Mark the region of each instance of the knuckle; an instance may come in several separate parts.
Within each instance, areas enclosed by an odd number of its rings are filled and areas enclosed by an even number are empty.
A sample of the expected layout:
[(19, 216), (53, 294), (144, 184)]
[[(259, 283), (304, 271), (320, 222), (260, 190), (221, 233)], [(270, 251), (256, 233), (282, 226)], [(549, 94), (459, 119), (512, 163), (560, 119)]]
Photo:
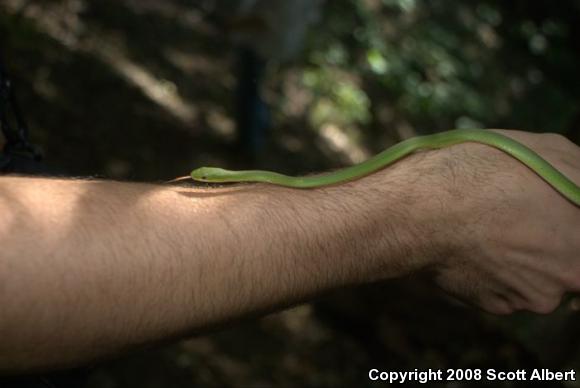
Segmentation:
[(567, 291), (574, 292), (579, 292), (580, 290), (580, 270), (572, 270), (566, 272), (562, 275), (563, 277), (562, 282), (563, 280), (563, 284)]
[(498, 306), (495, 313), (498, 315), (510, 315), (517, 311), (516, 309), (508, 304), (501, 304), (503, 305), (498, 305)]
[(511, 304), (504, 300), (497, 299), (493, 301), (488, 302), (484, 309), (490, 313), (497, 315), (510, 315), (517, 310)]
[(533, 312), (539, 314), (545, 314), (543, 315), (549, 314), (553, 312), (557, 309), (560, 304), (560, 298), (547, 298), (540, 301), (535, 301), (528, 309)]
[(580, 292), (580, 261), (578, 264), (574, 263), (569, 264), (565, 267), (560, 269), (559, 272), (555, 274), (558, 280), (559, 292), (560, 290), (562, 295), (566, 292)]
[(547, 139), (547, 140), (559, 146), (567, 146), (573, 143), (565, 136), (561, 134), (555, 133), (548, 133), (547, 135), (546, 133)]

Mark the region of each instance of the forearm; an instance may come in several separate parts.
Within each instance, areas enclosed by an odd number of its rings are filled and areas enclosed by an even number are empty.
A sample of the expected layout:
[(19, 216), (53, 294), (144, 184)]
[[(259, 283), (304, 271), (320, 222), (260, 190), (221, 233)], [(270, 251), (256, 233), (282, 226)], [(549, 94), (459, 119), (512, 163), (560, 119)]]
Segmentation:
[(22, 370), (74, 364), (115, 353), (127, 348), (193, 333), (245, 315), (299, 302), (326, 290), (408, 272), (424, 263), (408, 261), (415, 236), (409, 226), (415, 222), (400, 204), (396, 213), (391, 210), (404, 190), (370, 190), (370, 195), (381, 196), (385, 209), (368, 206), (369, 197), (360, 195), (367, 190), (362, 187), (304, 191), (262, 186), (248, 186), (230, 189), (202, 190), (175, 187), (107, 182), (19, 178), (1, 178), (0, 183), (0, 205), (3, 214), (0, 225), (0, 370)]

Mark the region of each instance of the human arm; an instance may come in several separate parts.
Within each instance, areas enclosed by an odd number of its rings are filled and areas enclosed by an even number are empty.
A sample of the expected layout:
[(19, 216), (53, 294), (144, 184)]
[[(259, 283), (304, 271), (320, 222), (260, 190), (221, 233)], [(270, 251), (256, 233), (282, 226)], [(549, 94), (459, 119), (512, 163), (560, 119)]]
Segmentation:
[[(383, 226), (368, 218), (373, 209), (365, 208), (367, 204), (344, 188), (329, 196), (319, 191), (295, 191), (273, 187), (253, 186), (228, 189), (202, 190), (169, 186), (93, 181), (6, 177), (0, 179), (0, 305), (0, 370), (16, 372), (75, 365), (151, 343), (193, 334), (248, 314), (255, 314), (298, 302), (330, 289), (360, 282), (377, 271), (400, 271), (379, 260), (376, 240), (383, 236), (382, 228), (387, 227), (402, 240), (403, 236), (396, 223), (396, 211)], [(403, 255), (396, 253), (400, 268), (405, 266)], [(395, 259), (395, 246), (391, 255)]]
[[(414, 155), (381, 172), (347, 185), (313, 190), (293, 190), (261, 185), (208, 190), (112, 182), (5, 177), (0, 179), (0, 319), (0, 370), (20, 371), (74, 365), (150, 343), (193, 334), (240, 317), (290, 305), (335, 288), (391, 278), (428, 268), (443, 288), (492, 312), (505, 313), (521, 308), (545, 312), (556, 306), (563, 292), (577, 288), (579, 267), (577, 232), (580, 224), (580, 211), (516, 161), (486, 146), (466, 144)], [(578, 149), (558, 139), (511, 131), (578, 182)]]

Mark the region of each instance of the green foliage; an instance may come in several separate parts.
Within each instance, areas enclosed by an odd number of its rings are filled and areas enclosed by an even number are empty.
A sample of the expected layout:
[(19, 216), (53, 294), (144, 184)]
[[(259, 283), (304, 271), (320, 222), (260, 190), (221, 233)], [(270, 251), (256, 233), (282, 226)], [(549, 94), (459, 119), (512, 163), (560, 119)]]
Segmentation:
[[(571, 32), (577, 24), (578, 12), (571, 3), (536, 8), (494, 1), (483, 1), (464, 3), (441, 0), (419, 2), (412, 0), (351, 0), (329, 3), (323, 23), (313, 32), (308, 52), (310, 65), (304, 74), (304, 83), (315, 97), (312, 114), (314, 124), (329, 120), (347, 125), (363, 125), (373, 121), (386, 125), (404, 121), (428, 132), (460, 127), (502, 126), (544, 131), (567, 132), (578, 114), (579, 76), (573, 69), (579, 54), (571, 48), (575, 45)], [(390, 122), (383, 122), (374, 115), (382, 106), (391, 106), (396, 113)]]
[(330, 122), (341, 125), (360, 124), (368, 123), (370, 115), (370, 102), (368, 97), (364, 90), (353, 80), (343, 73), (327, 67), (323, 66), (306, 70), (303, 75), (303, 81), (304, 85), (314, 91), (315, 101), (310, 113), (310, 121), (313, 126), (317, 127)]

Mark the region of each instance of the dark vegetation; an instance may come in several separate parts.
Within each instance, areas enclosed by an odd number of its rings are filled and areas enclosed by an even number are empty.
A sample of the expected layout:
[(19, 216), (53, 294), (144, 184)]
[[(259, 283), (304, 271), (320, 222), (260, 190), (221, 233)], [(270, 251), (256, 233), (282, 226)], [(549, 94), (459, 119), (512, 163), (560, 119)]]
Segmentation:
[[(476, 0), (469, 2), (442, 0), (350, 0), (326, 2), (320, 22), (312, 27), (302, 54), (289, 62), (268, 64), (263, 95), (270, 108), (272, 127), (265, 148), (252, 156), (237, 146), (235, 127), (235, 46), (199, 1), (77, 0), (28, 1), (6, 0), (0, 3), (0, 41), (6, 64), (14, 79), (21, 104), (30, 124), (32, 141), (41, 147), (50, 168), (56, 173), (138, 181), (161, 181), (187, 174), (194, 166), (215, 165), (238, 168), (257, 166), (289, 173), (318, 171), (358, 161), (406, 137), (459, 127), (497, 127), (561, 133), (580, 142), (580, 6), (578, 2)], [(569, 368), (580, 365), (579, 315), (565, 306), (550, 316), (519, 314), (505, 319), (483, 314), (448, 299), (422, 280), (411, 279), (332, 294), (311, 304), (239, 325), (217, 333), (106, 363), (91, 370), (90, 387), (293, 387), (302, 386), (335, 387), (366, 386), (368, 369), (483, 368), (511, 369), (540, 367)]]

